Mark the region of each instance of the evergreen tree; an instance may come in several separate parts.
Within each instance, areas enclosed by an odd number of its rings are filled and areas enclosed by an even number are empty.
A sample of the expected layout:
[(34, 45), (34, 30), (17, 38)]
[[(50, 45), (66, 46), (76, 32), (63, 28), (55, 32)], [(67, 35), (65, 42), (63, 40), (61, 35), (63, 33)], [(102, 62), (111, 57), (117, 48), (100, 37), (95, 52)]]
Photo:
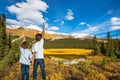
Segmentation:
[(8, 43), (10, 50), (12, 46), (11, 41), (11, 33), (9, 33), (9, 38)]
[(5, 51), (6, 43), (6, 19), (5, 14), (2, 14), (0, 17), (0, 59), (3, 59)]
[(114, 54), (114, 48), (112, 47), (114, 47), (113, 43), (111, 39), (110, 32), (108, 32), (107, 35), (107, 47), (108, 55), (111, 56), (111, 54)]
[(107, 39), (109, 45), (111, 39), (110, 32), (107, 33)]
[(100, 54), (101, 53), (99, 43), (97, 42), (97, 38), (95, 34), (93, 39), (94, 45), (94, 54), (97, 55), (95, 54)]
[(114, 51), (117, 58), (120, 58), (120, 40), (118, 39), (116, 39), (114, 43), (114, 47), (115, 51)]
[(94, 43), (97, 43), (97, 39), (96, 35), (94, 35), (93, 40)]
[(105, 55), (108, 55), (107, 48), (107, 47), (105, 43), (101, 43), (101, 53)]

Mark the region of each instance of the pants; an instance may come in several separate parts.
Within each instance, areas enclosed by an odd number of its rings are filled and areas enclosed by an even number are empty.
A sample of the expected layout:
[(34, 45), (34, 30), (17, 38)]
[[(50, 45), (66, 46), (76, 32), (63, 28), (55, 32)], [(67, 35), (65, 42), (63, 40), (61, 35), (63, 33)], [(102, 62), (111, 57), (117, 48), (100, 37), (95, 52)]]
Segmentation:
[(29, 80), (29, 65), (21, 64), (21, 68), (22, 76), (21, 80), (25, 80), (24, 79), (26, 75), (26, 80)]
[(40, 65), (41, 72), (42, 78), (42, 80), (46, 80), (46, 75), (45, 70), (44, 59), (34, 59), (34, 63), (33, 74), (33, 79), (35, 79), (36, 80), (37, 72), (38, 65)]

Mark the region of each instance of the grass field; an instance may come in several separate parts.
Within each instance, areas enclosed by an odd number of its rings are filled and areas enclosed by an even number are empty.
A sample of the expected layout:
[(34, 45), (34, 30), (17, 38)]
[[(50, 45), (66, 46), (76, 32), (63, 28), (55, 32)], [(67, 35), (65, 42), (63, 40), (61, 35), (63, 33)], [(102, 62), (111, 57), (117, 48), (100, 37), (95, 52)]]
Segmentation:
[(73, 60), (71, 59), (78, 59), (82, 57), (84, 57), (91, 54), (92, 50), (86, 49), (46, 49), (44, 50), (45, 56), (50, 57), (50, 56), (55, 57), (67, 59)]
[(44, 51), (45, 55), (52, 55), (50, 54), (55, 55), (53, 54), (58, 55), (64, 54), (67, 55), (87, 55), (91, 54), (92, 50), (86, 49), (45, 49)]

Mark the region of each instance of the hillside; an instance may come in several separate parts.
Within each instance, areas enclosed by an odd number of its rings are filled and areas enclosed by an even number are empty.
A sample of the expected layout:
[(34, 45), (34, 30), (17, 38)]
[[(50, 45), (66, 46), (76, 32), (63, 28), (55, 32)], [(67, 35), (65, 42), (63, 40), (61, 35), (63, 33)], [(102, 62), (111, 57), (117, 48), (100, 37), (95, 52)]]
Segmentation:
[[(109, 62), (109, 65), (108, 63), (104, 65), (102, 60), (105, 58), (105, 57), (101, 56), (97, 56), (91, 57), (93, 56), (88, 56), (87, 58), (86, 56), (86, 61), (79, 62), (78, 64), (70, 65), (66, 65), (63, 63), (57, 64), (60, 62), (56, 62), (55, 57), (54, 59), (52, 58), (45, 58), (46, 74), (46, 76), (47, 80), (119, 80), (120, 78), (120, 62)], [(4, 69), (0, 69), (0, 80), (20, 80), (21, 73), (20, 69), (20, 65), (19, 63), (15, 63), (12, 67)], [(30, 67), (30, 80), (32, 80), (32, 77), (33, 63)], [(38, 74), (37, 76), (38, 80), (42, 80), (40, 74), (40, 70), (38, 67)], [(106, 57), (107, 60), (108, 62), (109, 58)], [(94, 64), (93, 62), (94, 60)]]
[[(19, 28), (14, 28), (16, 29), (8, 28), (7, 29), (7, 33), (12, 33), (10, 34), (15, 35), (22, 36), (23, 34), (28, 37), (34, 38), (34, 37), (36, 33), (40, 33), (41, 31), (36, 30), (32, 29), (26, 29), (21, 27)], [(50, 33), (46, 32), (45, 37), (47, 39), (54, 39), (52, 40), (57, 39), (66, 38), (71, 37), (69, 35), (65, 35), (59, 34)]]

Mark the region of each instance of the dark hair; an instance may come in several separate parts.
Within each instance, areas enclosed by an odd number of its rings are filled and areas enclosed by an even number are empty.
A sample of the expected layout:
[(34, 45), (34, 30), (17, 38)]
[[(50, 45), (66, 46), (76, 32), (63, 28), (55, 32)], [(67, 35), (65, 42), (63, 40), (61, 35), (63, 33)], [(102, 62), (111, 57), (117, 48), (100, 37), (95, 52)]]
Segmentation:
[(29, 43), (27, 41), (23, 41), (20, 46), (21, 47), (25, 49), (27, 49), (29, 47)]
[(40, 41), (42, 37), (42, 34), (38, 33), (37, 33), (35, 37), (36, 41)]

